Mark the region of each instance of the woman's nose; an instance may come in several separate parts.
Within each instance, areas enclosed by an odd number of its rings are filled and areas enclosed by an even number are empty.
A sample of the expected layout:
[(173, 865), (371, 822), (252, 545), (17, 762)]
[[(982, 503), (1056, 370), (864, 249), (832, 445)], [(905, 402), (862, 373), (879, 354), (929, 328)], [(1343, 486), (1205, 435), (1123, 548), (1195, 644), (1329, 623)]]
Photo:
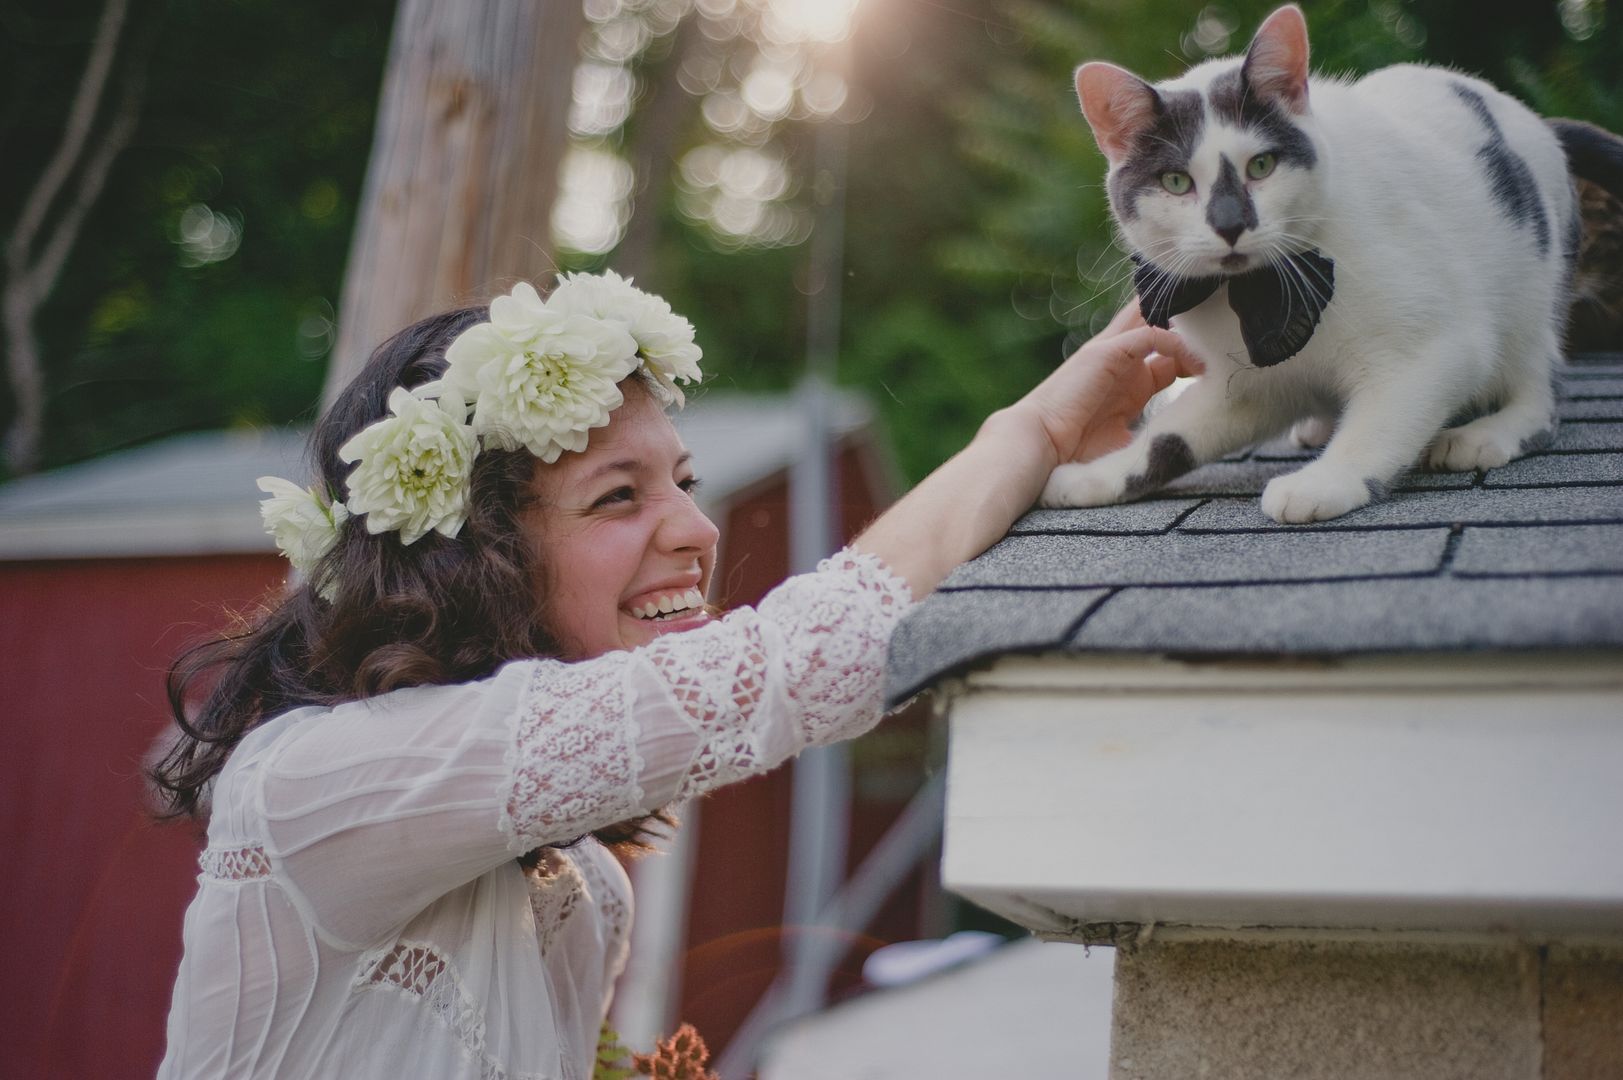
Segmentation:
[(672, 550), (694, 550), (702, 553), (713, 549), (719, 541), (719, 529), (700, 509), (687, 493), (683, 492), (680, 497), (672, 501), (670, 509), (661, 524), (661, 539), (666, 547)]

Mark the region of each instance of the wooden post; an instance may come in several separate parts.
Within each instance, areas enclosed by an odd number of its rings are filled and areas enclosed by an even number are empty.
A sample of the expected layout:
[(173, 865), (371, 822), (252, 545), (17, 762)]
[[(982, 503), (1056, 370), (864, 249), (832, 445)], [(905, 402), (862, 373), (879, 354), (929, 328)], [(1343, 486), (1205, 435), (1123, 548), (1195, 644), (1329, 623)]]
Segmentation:
[(557, 187), (560, 161), (568, 143), (567, 118), (584, 16), (581, 0), (400, 0), (375, 135), (340, 306), (338, 335), (323, 397), (328, 401), (352, 378), (379, 342), (410, 322), (459, 303), (485, 299), (519, 279), (535, 279), (553, 270), (549, 218)]

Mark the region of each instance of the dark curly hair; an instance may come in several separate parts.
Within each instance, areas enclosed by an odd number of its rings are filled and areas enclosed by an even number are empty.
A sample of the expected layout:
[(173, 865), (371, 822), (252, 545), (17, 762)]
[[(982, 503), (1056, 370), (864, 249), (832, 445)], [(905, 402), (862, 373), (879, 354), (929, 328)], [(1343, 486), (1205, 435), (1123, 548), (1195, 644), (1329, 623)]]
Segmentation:
[[(259, 723), (302, 705), (330, 706), (416, 685), (479, 680), (514, 659), (560, 655), (560, 646), (544, 620), (545, 569), (521, 529), (520, 516), (533, 502), (535, 459), (529, 452), (484, 449), (474, 461), (467, 519), (454, 540), (432, 531), (406, 546), (395, 531), (369, 535), (361, 518), (351, 517), (339, 528), (336, 542), (304, 582), (280, 595), (224, 636), (197, 644), (183, 653), (167, 673), (168, 703), (180, 733), (149, 773), (159, 790), (161, 817), (205, 817), (209, 788), (237, 743)], [(315, 426), (309, 448), (317, 486), (341, 494), (347, 466), (337, 457), (340, 446), (385, 414), (391, 390), (430, 382), (445, 373), (445, 350), (462, 330), (489, 318), (487, 306), (470, 306), (429, 317), (404, 329), (380, 346)], [(595, 837), (622, 852), (634, 851), (675, 820), (662, 811), (596, 831)]]

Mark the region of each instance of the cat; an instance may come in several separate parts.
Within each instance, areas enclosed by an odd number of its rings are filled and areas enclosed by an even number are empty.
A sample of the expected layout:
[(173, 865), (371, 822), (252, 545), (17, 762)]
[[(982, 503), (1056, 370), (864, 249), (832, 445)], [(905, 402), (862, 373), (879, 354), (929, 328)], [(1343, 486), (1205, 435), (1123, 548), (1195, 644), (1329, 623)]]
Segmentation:
[[(1502, 465), (1550, 437), (1555, 422), (1551, 367), (1559, 361), (1580, 221), (1567, 157), (1589, 153), (1609, 169), (1621, 168), (1623, 141), (1586, 124), (1547, 122), (1486, 83), (1456, 71), (1413, 65), (1386, 67), (1356, 81), (1310, 76), (1307, 24), (1300, 8), (1289, 4), (1267, 17), (1242, 57), (1211, 60), (1155, 87), (1114, 64), (1087, 62), (1075, 74), (1082, 111), (1108, 164), (1107, 191), (1117, 225), (1138, 266), (1135, 282), (1146, 322), (1175, 328), (1206, 363), (1206, 372), (1146, 422), (1128, 446), (1089, 463), (1060, 465), (1041, 494), (1044, 506), (1095, 506), (1137, 498), (1196, 466), (1297, 426), (1298, 441), (1325, 446), (1312, 463), (1268, 482), (1260, 507), (1277, 522), (1302, 523), (1337, 517), (1377, 499), (1412, 465), (1459, 472)], [(1478, 418), (1451, 428), (1449, 418), (1474, 412)]]
[(1595, 182), (1579, 180), (1578, 189), (1583, 222), (1583, 241), (1571, 288), (1572, 305), (1565, 341), (1568, 352), (1623, 352), (1623, 201)]

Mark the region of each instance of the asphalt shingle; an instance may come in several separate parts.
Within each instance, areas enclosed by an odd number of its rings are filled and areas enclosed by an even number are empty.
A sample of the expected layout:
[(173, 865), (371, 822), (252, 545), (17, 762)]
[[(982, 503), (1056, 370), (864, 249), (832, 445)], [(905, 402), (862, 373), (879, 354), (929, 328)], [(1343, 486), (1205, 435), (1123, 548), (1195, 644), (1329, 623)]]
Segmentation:
[(1599, 374), (1591, 374), (1586, 377), (1569, 380), (1567, 384), (1566, 395), (1569, 399), (1584, 399), (1600, 397), (1623, 398), (1623, 378)]
[(1141, 502), (1082, 510), (1072, 509), (1036, 509), (1026, 514), (1011, 527), (1009, 535), (1082, 533), (1119, 535), (1161, 533), (1171, 527), (1179, 516), (1198, 505), (1198, 499), (1150, 499)]
[(1313, 455), (1282, 438), (1207, 465), (1135, 504), (1082, 510), (1038, 510), (1021, 519), (1002, 542), (960, 569), (903, 623), (892, 645), (889, 691), (893, 702), (951, 671), (1008, 652), (1056, 651), (1228, 655), (1308, 655), (1497, 649), (1623, 648), (1623, 364), (1608, 355), (1563, 370), (1561, 411), (1565, 417), (1550, 448), (1483, 474), (1412, 472), (1388, 498), (1332, 521), (1305, 526), (1281, 525), (1261, 513), (1258, 496), (1269, 479), (1297, 468)]
[(1044, 651), (1065, 640), (1090, 608), (1109, 594), (1104, 588), (1073, 590), (1023, 590), (993, 595), (983, 590), (937, 593), (905, 620), (892, 638), (887, 665), (887, 700), (897, 702), (916, 692), (941, 672), (961, 668), (989, 655)]
[(1544, 454), (1523, 458), (1487, 472), (1483, 479), (1484, 486), (1492, 488), (1535, 485), (1570, 484), (1600, 485), (1614, 483), (1623, 478), (1623, 453), (1595, 453), (1591, 454), (1556, 455)]
[(1579, 525), (1555, 529), (1540, 527), (1469, 528), (1465, 530), (1450, 565), (1455, 575), (1554, 574), (1623, 574), (1623, 523), (1602, 525)]
[(1142, 651), (1184, 654), (1348, 654), (1402, 651), (1518, 649), (1537, 641), (1539, 647), (1623, 647), (1623, 577), (1482, 579), (1436, 578), (1220, 588), (1124, 589), (1095, 611), (1066, 645), (1077, 651)]
[(1557, 451), (1582, 452), (1605, 451), (1623, 451), (1623, 423), (1570, 422), (1560, 425), (1551, 449)]
[(1029, 536), (1009, 537), (953, 573), (941, 587), (948, 589), (977, 587), (1068, 588), (1149, 584), (1316, 580), (1351, 577), (1429, 574), (1439, 566), (1449, 533), (1445, 529), (1368, 532), (1289, 532), (1256, 537), (1243, 535), (1201, 536), (1182, 534), (1148, 537), (1089, 537)]
[[(1242, 495), (1259, 496), (1270, 479), (1294, 471), (1306, 462), (1301, 459), (1293, 459), (1254, 457), (1249, 460), (1237, 462), (1215, 462), (1174, 480), (1158, 492), (1159, 497), (1168, 495), (1201, 497)], [(1476, 474), (1472, 472), (1454, 473), (1413, 470), (1399, 479), (1393, 489), (1399, 491), (1442, 490), (1460, 489), (1472, 486)]]
[(1577, 398), (1564, 398), (1557, 404), (1557, 416), (1561, 421), (1582, 420), (1609, 419), (1618, 415), (1619, 404), (1623, 404), (1623, 399), (1608, 397), (1598, 397), (1594, 398), (1581, 397)]
[(1199, 508), (1180, 523), (1182, 531), (1321, 531), (1520, 522), (1552, 524), (1623, 520), (1623, 486), (1588, 486), (1584, 487), (1516, 488), (1400, 493), (1334, 519), (1307, 525), (1283, 526), (1263, 513), (1257, 499), (1215, 499)]

